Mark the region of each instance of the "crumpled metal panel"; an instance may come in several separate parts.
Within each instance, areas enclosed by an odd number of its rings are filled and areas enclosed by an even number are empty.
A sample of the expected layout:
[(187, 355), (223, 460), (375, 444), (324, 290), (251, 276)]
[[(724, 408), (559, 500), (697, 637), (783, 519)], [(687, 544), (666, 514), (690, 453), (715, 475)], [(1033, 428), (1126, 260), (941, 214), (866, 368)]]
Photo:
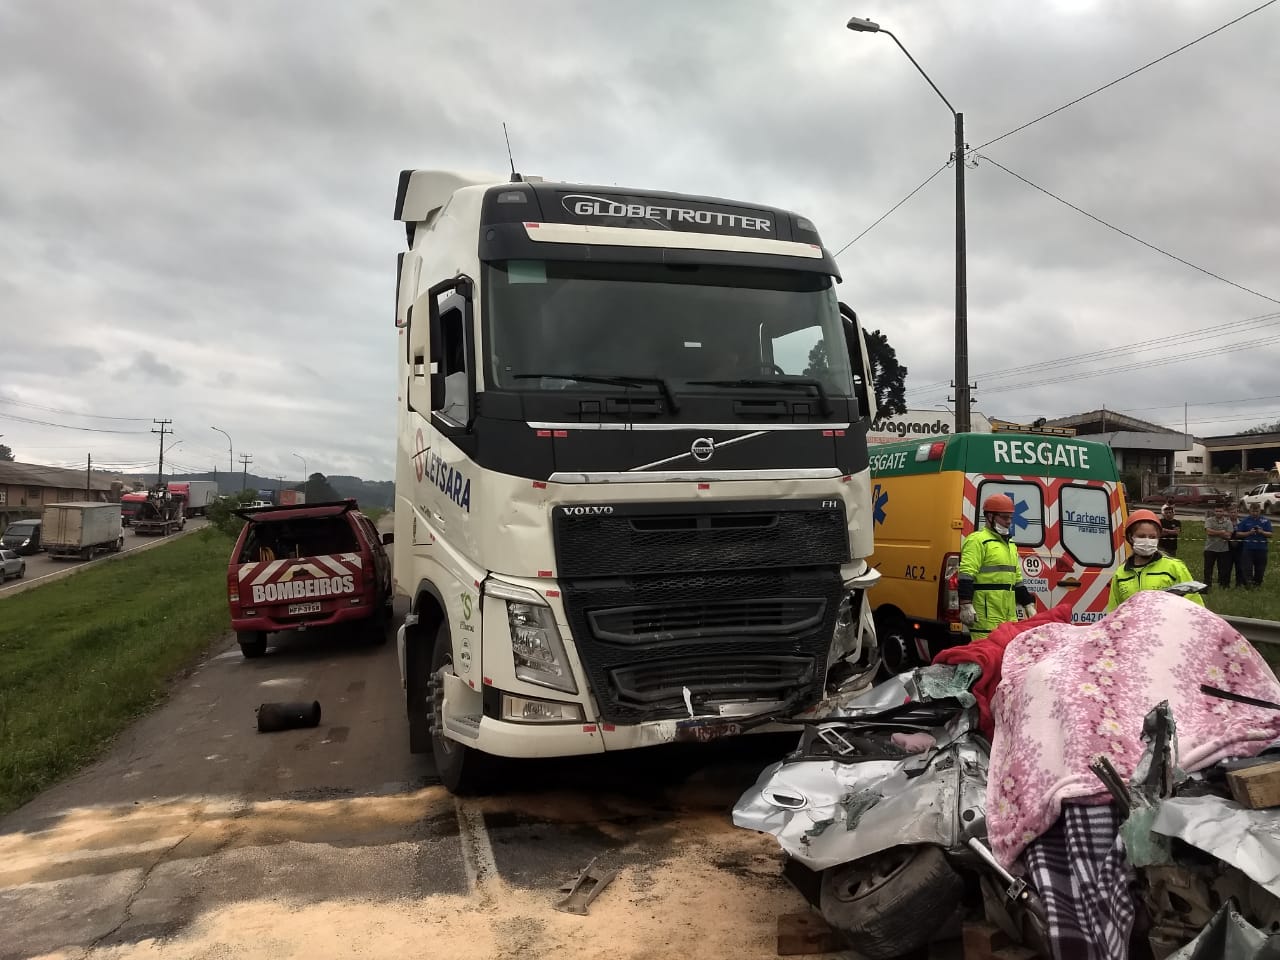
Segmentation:
[(1164, 836), (1178, 838), (1238, 869), (1273, 895), (1280, 897), (1280, 809), (1248, 810), (1232, 801), (1210, 795), (1206, 796), (1168, 798), (1159, 804), (1152, 826), (1153, 831)]
[(740, 798), (732, 813), (736, 826), (774, 834), (785, 851), (813, 870), (821, 870), (865, 857), (896, 846), (921, 843), (936, 844), (948, 849), (961, 849), (969, 836), (984, 836), (987, 753), (973, 742), (959, 741), (938, 750), (904, 759), (847, 763), (825, 760), (774, 763), (763, 771), (755, 786)]
[(1280, 936), (1270, 936), (1252, 926), (1229, 903), (1223, 905), (1202, 932), (1192, 941), (1168, 957), (1168, 960), (1280, 960)]

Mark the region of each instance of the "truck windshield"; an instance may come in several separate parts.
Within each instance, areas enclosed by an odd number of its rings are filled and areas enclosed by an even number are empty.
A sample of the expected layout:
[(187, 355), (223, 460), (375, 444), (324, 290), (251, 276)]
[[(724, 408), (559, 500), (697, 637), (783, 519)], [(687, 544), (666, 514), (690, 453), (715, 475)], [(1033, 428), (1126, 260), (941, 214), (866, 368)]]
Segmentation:
[[(726, 391), (756, 385), (759, 380), (809, 378), (827, 395), (852, 396), (852, 382), (842, 325), (831, 277), (804, 272), (727, 266), (525, 261), (486, 264), (486, 331), (489, 348), (487, 378), (490, 385), (513, 390), (618, 390), (608, 379), (662, 378), (677, 393)], [(572, 381), (545, 375), (560, 371), (576, 375)]]

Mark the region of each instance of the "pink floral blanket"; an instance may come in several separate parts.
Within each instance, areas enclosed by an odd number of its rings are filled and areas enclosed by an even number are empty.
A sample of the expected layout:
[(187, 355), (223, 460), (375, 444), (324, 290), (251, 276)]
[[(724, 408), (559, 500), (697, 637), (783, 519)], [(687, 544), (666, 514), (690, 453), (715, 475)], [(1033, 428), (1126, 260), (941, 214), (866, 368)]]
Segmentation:
[(1177, 730), (1180, 766), (1189, 773), (1229, 756), (1253, 756), (1280, 736), (1280, 713), (1206, 696), (1200, 690), (1201, 683), (1280, 703), (1280, 683), (1259, 653), (1222, 618), (1188, 600), (1157, 591), (1136, 593), (1105, 618), (1090, 625), (1050, 624), (1024, 632), (1008, 645), (1003, 660), (1003, 677), (991, 703), (995, 722), (987, 796), (988, 834), (995, 855), (1008, 868), (1027, 845), (1056, 822), (1063, 802), (1104, 803), (1110, 798), (1088, 767), (1094, 755), (1107, 754), (1123, 777), (1129, 778), (1143, 751), (1141, 732), (1144, 716), (1162, 700), (1169, 700)]

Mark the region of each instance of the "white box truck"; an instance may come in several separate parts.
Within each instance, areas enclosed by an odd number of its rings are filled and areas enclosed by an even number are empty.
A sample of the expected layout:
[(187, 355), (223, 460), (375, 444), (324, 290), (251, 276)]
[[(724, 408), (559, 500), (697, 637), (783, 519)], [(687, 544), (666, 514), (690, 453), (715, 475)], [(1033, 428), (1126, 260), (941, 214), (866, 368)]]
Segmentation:
[(82, 502), (68, 502), (45, 505), (42, 517), (43, 542), (47, 553), (53, 557), (75, 557), (86, 561), (101, 552), (118, 552), (123, 547), (121, 508), (118, 503)]
[(174, 497), (184, 496), (184, 516), (189, 517), (204, 516), (207, 512), (208, 505), (218, 498), (218, 484), (213, 481), (192, 480), (178, 482), (172, 481), (168, 483), (168, 488)]

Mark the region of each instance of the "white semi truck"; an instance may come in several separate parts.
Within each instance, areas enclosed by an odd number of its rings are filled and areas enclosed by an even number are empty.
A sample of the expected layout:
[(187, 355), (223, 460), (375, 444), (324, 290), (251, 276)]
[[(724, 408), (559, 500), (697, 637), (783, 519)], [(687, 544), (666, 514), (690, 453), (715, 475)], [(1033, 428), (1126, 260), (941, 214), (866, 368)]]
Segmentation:
[(397, 282), (398, 424), (394, 550), (395, 579), (412, 607), (397, 635), (412, 751), (433, 752), (440, 777), (455, 793), (481, 789), (498, 758), (578, 755), (738, 733), (778, 717), (797, 716), (869, 679), (878, 658), (865, 592), (875, 581), (866, 431), (876, 412), (866, 348), (855, 314), (836, 299), (837, 268), (810, 220), (786, 211), (726, 200), (443, 171), (408, 170), (400, 176), (395, 215), (408, 233)]

